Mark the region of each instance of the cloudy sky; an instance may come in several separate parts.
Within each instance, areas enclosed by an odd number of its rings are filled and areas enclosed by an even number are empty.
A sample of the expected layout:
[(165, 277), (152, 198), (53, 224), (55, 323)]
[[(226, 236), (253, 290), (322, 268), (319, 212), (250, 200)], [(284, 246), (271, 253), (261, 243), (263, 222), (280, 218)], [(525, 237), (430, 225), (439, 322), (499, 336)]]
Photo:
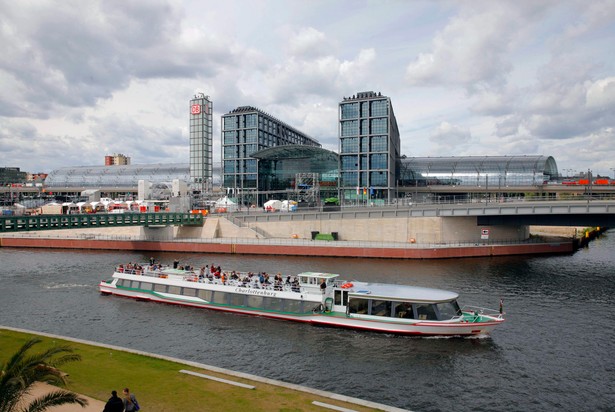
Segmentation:
[(401, 135), (403, 154), (410, 156), (509, 155), (553, 155), (562, 174), (572, 170), (614, 175), (615, 163), (615, 0), (516, 0), (512, 1), (280, 0), (153, 0), (62, 0), (0, 1), (0, 167), (13, 166), (32, 172), (46, 172), (65, 166), (104, 164), (104, 154), (122, 153), (131, 157), (133, 163), (188, 162), (189, 99), (201, 91), (214, 101), (214, 160), (220, 161), (220, 116), (241, 105), (254, 105), (319, 140), (325, 148), (338, 151), (337, 124), (338, 102), (360, 91), (375, 91), (391, 97)]

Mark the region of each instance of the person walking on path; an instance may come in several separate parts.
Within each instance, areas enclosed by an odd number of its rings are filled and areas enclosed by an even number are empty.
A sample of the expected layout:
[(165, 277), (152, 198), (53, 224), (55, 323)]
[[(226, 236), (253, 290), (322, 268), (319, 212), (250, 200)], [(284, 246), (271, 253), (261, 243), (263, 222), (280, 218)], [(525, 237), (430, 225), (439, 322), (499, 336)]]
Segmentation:
[(103, 412), (123, 412), (124, 410), (124, 403), (122, 399), (117, 396), (117, 392), (113, 389), (112, 394), (113, 395), (109, 399), (105, 405)]
[(127, 412), (139, 411), (140, 407), (135, 396), (135, 395), (130, 393), (129, 388), (124, 388), (123, 393), (124, 395), (123, 402), (125, 410)]

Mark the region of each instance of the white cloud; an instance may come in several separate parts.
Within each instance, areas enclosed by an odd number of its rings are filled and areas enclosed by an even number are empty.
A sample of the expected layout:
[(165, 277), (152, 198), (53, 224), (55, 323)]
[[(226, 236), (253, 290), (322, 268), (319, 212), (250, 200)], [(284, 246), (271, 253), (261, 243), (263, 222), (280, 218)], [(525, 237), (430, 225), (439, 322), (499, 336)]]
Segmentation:
[[(0, 2), (0, 157), (6, 165), (39, 172), (77, 164), (102, 164), (103, 151), (123, 152), (139, 163), (188, 161), (188, 101), (198, 89), (214, 100), (214, 159), (220, 160), (220, 116), (240, 105), (254, 105), (316, 138), (328, 149), (337, 150), (337, 112), (340, 99), (370, 89), (391, 97), (401, 133), (402, 152), (410, 156), (542, 154), (555, 156), (560, 168), (606, 167), (607, 159), (615, 157), (615, 91), (615, 57), (609, 52), (615, 42), (615, 3), (605, 0), (596, 2), (508, 0), (493, 2), (409, 2), (285, 2), (263, 0), (246, 7), (244, 1), (204, 2), (185, 0), (56, 2), (41, 0), (33, 2)], [(592, 148), (599, 148), (600, 157), (592, 154)]]
[[(430, 138), (431, 142), (435, 143), (437, 152), (446, 151), (450, 150), (451, 145), (455, 147), (457, 151), (466, 146), (471, 142), (472, 136), (470, 131), (460, 126), (452, 124), (443, 120), (431, 133)], [(449, 151), (449, 155), (451, 155)]]

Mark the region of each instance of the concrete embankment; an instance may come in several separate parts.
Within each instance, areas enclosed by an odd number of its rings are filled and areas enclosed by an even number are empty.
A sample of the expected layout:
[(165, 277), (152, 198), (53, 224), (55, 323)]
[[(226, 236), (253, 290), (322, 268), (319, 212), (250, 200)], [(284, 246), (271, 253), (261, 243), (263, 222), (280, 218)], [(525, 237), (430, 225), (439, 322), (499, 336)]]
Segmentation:
[(442, 245), (390, 244), (367, 242), (323, 241), (297, 240), (291, 239), (282, 241), (278, 239), (274, 241), (264, 239), (248, 242), (241, 239), (223, 239), (215, 241), (160, 241), (103, 239), (18, 237), (0, 238), (0, 247), (39, 248), (112, 250), (156, 251), (266, 255), (286, 255), (332, 257), (383, 258), (406, 259), (428, 259), (516, 255), (572, 253), (575, 249), (572, 241), (563, 239), (559, 241), (506, 244)]

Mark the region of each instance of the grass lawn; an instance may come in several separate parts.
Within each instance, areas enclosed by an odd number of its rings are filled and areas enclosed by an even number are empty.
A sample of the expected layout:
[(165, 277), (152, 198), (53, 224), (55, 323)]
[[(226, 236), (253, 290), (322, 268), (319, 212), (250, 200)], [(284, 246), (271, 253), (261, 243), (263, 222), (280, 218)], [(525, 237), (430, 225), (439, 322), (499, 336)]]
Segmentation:
[[(358, 411), (372, 411), (376, 410), (357, 405), (286, 388), (200, 369), (188, 365), (126, 352), (47, 337), (0, 329), (0, 365), (4, 363), (24, 342), (34, 336), (41, 338), (43, 342), (33, 347), (32, 352), (41, 352), (47, 347), (60, 344), (69, 345), (82, 357), (81, 361), (67, 364), (61, 369), (69, 375), (69, 385), (67, 389), (104, 401), (108, 399), (110, 391), (114, 389), (120, 393), (127, 385), (135, 394), (145, 412), (168, 411), (324, 411), (321, 407), (313, 405), (313, 400)], [(254, 390), (247, 389), (223, 383), (179, 373), (182, 369), (194, 371), (208, 375), (256, 386)]]

